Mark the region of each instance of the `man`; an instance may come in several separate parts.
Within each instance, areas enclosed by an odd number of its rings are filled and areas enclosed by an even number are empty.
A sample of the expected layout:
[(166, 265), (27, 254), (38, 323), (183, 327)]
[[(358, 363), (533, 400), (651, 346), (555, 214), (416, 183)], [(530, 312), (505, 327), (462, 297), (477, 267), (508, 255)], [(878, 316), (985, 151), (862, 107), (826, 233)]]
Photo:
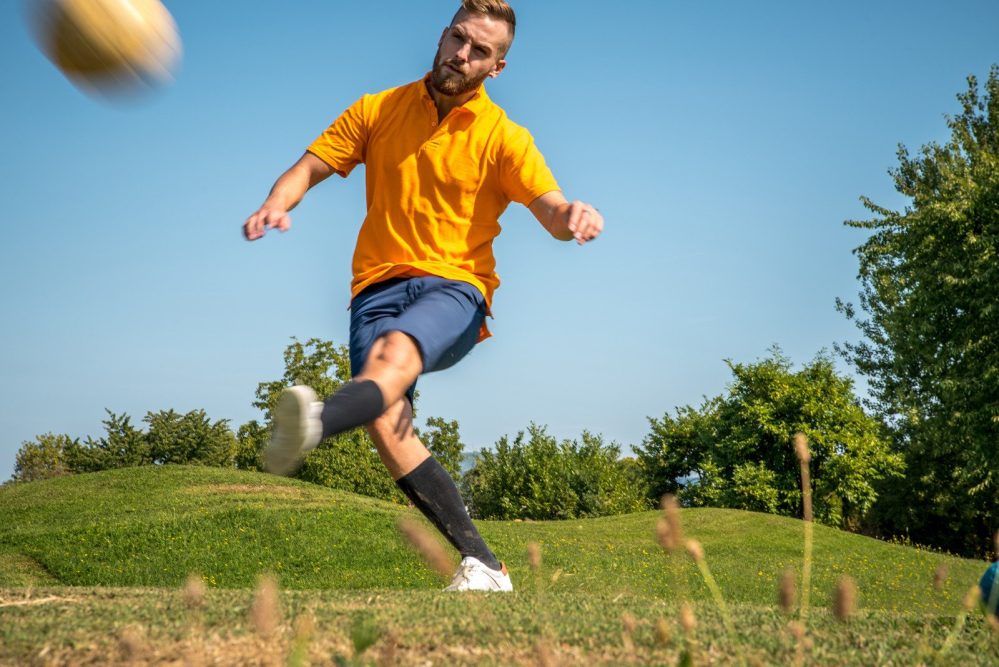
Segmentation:
[(491, 243), (500, 230), (498, 218), (512, 200), (525, 205), (554, 238), (584, 244), (600, 235), (604, 221), (594, 206), (566, 200), (527, 131), (512, 122), (487, 96), (482, 82), (500, 74), (515, 33), (515, 14), (504, 0), (465, 0), (442, 34), (431, 72), (419, 81), (361, 98), (342, 114), (276, 182), (265, 202), (243, 225), (247, 240), (260, 239), (267, 229), (288, 230), (289, 212), (310, 188), (335, 173), (345, 178), (358, 163), (366, 163), (367, 210), (353, 258), (350, 351), (353, 379), (322, 404), (308, 386), (289, 387), (280, 398), (274, 414), (274, 432), (264, 456), (269, 471), (288, 475), (323, 438), (365, 425), (382, 460), (399, 487), (460, 552), (463, 561), (448, 590), (513, 590), (506, 568), (487, 547), (469, 517), (454, 482), (413, 433), (412, 402), (417, 376), (452, 366), (489, 334), (485, 322), (498, 281)]

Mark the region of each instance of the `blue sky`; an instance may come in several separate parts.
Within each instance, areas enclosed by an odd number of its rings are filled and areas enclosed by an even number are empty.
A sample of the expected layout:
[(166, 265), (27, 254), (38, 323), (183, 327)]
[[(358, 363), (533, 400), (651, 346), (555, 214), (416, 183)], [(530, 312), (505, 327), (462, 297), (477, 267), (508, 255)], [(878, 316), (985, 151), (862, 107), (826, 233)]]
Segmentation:
[[(837, 296), (855, 301), (857, 264), (851, 252), (864, 238), (841, 222), (864, 216), (861, 194), (887, 206), (904, 206), (888, 178), (899, 142), (912, 148), (948, 137), (943, 115), (954, 112), (969, 73), (984, 78), (998, 56), (999, 3), (992, 0), (941, 2), (588, 2), (521, 0), (517, 39), (503, 75), (488, 84), (491, 97), (532, 132), (568, 196), (593, 202), (608, 219), (604, 237), (584, 248), (552, 241), (524, 208), (510, 207), (495, 249), (503, 285), (496, 294), (492, 337), (453, 370), (421, 378), (421, 415), (458, 419), (466, 446), (477, 450), (536, 421), (560, 437), (576, 437), (586, 428), (624, 446), (642, 441), (648, 419), (722, 391), (730, 377), (723, 360), (752, 361), (777, 342), (798, 365), (856, 332), (832, 306)], [(364, 211), (363, 174), (327, 180), (293, 214), (293, 230), (250, 244), (240, 239), (240, 224), (261, 202), (274, 180), (341, 111), (359, 96), (419, 78), (429, 68), (439, 35), (458, 2), (391, 0), (374, 3), (321, 0), (169, 1), (184, 42), (184, 59), (175, 84), (125, 108), (109, 106), (79, 93), (35, 50), (14, 1), (0, 6), (0, 182), (5, 226), (0, 245), (0, 480), (10, 477), (19, 444), (45, 432), (100, 436), (105, 408), (140, 419), (148, 411), (201, 409), (236, 426), (260, 415), (251, 405), (258, 382), (278, 378), (290, 336), (347, 341), (350, 255)]]

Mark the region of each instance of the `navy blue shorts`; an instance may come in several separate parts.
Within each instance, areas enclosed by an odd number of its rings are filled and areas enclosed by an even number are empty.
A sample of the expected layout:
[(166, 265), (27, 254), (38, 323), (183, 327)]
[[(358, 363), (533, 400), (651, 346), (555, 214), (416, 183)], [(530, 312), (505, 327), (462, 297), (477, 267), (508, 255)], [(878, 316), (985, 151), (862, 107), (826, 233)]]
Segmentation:
[[(471, 284), (432, 276), (418, 277), (392, 279), (377, 283), (365, 289), (352, 300), (349, 349), (352, 376), (356, 376), (362, 371), (372, 346), (379, 337), (392, 331), (401, 331), (414, 339), (420, 351), (423, 363), (423, 374), (449, 368), (470, 352), (478, 340), (480, 329), (486, 315), (485, 300), (480, 291)], [(416, 382), (406, 392), (412, 404)]]

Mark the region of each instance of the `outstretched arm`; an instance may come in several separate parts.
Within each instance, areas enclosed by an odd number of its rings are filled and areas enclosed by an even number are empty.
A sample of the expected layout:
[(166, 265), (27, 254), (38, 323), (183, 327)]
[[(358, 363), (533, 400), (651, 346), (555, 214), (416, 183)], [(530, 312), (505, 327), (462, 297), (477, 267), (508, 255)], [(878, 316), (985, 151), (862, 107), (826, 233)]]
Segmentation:
[(577, 200), (569, 202), (560, 191), (552, 191), (538, 197), (529, 204), (530, 211), (555, 239), (566, 241), (574, 240), (581, 245), (596, 238), (603, 231), (604, 219), (597, 209), (591, 205)]
[(288, 212), (298, 204), (309, 189), (334, 173), (333, 168), (315, 155), (307, 152), (276, 181), (264, 203), (244, 223), (243, 232), (246, 239), (252, 241), (261, 238), (268, 229), (275, 228), (283, 232), (290, 228), (291, 222)]

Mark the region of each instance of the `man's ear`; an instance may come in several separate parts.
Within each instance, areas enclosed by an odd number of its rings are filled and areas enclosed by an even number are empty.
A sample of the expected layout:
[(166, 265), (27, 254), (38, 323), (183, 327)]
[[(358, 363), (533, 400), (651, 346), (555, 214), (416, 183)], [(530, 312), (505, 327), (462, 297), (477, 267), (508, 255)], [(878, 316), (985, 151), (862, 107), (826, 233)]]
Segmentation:
[(497, 77), (507, 64), (505, 59), (500, 59), (489, 73), (489, 78), (493, 78)]

